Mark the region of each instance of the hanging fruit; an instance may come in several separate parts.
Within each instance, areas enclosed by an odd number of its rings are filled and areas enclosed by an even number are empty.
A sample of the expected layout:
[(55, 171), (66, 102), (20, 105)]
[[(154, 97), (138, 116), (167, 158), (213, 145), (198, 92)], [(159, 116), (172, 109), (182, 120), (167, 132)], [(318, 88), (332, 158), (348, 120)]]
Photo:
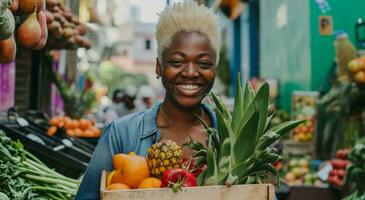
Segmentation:
[(31, 15), (28, 16), (28, 17), (20, 26), (17, 32), (17, 40), (21, 45), (25, 47), (32, 48), (40, 41), (42, 33), (41, 27), (38, 21), (37, 16), (37, 11), (35, 6), (34, 11)]
[(45, 5), (43, 5), (43, 8), (39, 12), (37, 16), (37, 19), (41, 28), (41, 35), (40, 39), (37, 43), (33, 48), (33, 49), (37, 50), (42, 49), (45, 45), (47, 41), (48, 37), (47, 21), (45, 11)]
[(44, 4), (45, 3), (44, 0), (19, 0), (19, 4), (18, 6), (19, 10), (25, 13), (30, 14), (34, 11), (35, 5), (36, 7), (36, 11), (40, 11)]
[(4, 40), (0, 40), (0, 63), (8, 63), (12, 62), (15, 58), (16, 52), (16, 46), (15, 41), (13, 36), (12, 36), (9, 38)]

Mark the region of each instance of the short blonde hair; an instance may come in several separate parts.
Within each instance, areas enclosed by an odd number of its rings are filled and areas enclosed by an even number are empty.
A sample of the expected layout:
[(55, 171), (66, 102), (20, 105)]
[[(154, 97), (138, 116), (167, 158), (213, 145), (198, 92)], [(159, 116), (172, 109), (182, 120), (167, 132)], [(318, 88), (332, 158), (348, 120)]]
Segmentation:
[(180, 3), (176, 3), (166, 7), (159, 15), (160, 17), (156, 27), (156, 35), (158, 50), (158, 59), (161, 64), (162, 60), (162, 54), (165, 49), (171, 44), (172, 39), (174, 35), (182, 31), (190, 32), (191, 31), (196, 31), (201, 33), (207, 36), (211, 44), (215, 51), (216, 55), (216, 64), (218, 64), (219, 58), (219, 51), (220, 47), (221, 37), (219, 26), (219, 20), (218, 16), (214, 13), (213, 9), (210, 9), (203, 5), (198, 5), (198, 3), (192, 0), (186, 0)]

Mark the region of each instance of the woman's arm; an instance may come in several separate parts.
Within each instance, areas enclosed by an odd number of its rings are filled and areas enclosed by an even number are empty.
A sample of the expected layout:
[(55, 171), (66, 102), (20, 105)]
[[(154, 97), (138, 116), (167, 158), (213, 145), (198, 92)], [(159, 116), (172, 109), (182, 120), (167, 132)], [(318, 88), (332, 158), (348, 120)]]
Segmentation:
[(84, 176), (78, 191), (75, 198), (77, 200), (96, 199), (100, 199), (100, 186), (101, 174), (102, 170), (106, 170), (110, 171), (113, 169), (112, 162), (112, 157), (117, 151), (117, 147), (121, 148), (121, 144), (116, 144), (119, 140), (116, 138), (117, 134), (115, 123), (113, 122), (105, 129), (104, 133), (100, 139), (91, 159)]

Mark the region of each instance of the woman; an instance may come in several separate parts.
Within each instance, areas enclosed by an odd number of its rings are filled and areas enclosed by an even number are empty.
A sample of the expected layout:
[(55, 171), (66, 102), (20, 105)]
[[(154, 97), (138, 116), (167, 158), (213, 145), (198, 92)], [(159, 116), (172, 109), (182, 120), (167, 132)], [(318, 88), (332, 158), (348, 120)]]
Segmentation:
[[(75, 199), (99, 199), (101, 170), (112, 170), (112, 156), (117, 153), (128, 153), (132, 151), (142, 156), (146, 156), (148, 148), (153, 144), (159, 141), (169, 139), (174, 141), (181, 145), (189, 141), (189, 135), (195, 140), (205, 143), (206, 139), (205, 130), (199, 119), (198, 115), (210, 126), (216, 127), (216, 119), (214, 114), (206, 105), (202, 104), (202, 100), (211, 89), (215, 80), (220, 44), (220, 35), (218, 23), (218, 18), (213, 11), (203, 6), (199, 6), (195, 1), (190, 0), (167, 7), (161, 14), (156, 29), (156, 36), (158, 44), (158, 57), (156, 61), (156, 70), (157, 78), (161, 77), (166, 93), (163, 103), (155, 105), (148, 110), (123, 117), (113, 122), (107, 127), (96, 148)], [(191, 158), (191, 152), (184, 148), (183, 153), (183, 158)]]

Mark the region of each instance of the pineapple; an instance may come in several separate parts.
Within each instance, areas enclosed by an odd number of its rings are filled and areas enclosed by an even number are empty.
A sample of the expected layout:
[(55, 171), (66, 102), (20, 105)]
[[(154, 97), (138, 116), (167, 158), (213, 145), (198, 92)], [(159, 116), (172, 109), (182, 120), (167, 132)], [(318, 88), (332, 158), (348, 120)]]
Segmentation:
[(207, 164), (207, 170), (199, 175), (198, 180), (198, 185), (224, 185), (256, 183), (267, 182), (268, 178), (277, 175), (277, 171), (271, 164), (281, 159), (274, 148), (269, 146), (279, 139), (281, 135), (303, 122), (304, 121), (291, 121), (280, 124), (272, 128), (267, 127), (274, 114), (269, 107), (269, 85), (265, 82), (255, 95), (251, 85), (247, 81), (244, 92), (241, 86), (239, 75), (237, 81), (233, 113), (231, 114), (223, 103), (221, 99), (212, 92), (211, 95), (216, 107), (215, 111), (218, 123), (218, 130), (209, 127), (202, 121), (206, 129), (208, 140), (208, 146), (206, 147), (198, 142), (191, 140), (188, 145), (191, 149), (195, 151), (194, 156), (197, 164)]
[(161, 177), (164, 171), (174, 168), (180, 168), (182, 163), (182, 148), (175, 142), (171, 140), (167, 140), (165, 141), (159, 142), (151, 146), (148, 151), (147, 161), (150, 171), (151, 175), (158, 178)]

